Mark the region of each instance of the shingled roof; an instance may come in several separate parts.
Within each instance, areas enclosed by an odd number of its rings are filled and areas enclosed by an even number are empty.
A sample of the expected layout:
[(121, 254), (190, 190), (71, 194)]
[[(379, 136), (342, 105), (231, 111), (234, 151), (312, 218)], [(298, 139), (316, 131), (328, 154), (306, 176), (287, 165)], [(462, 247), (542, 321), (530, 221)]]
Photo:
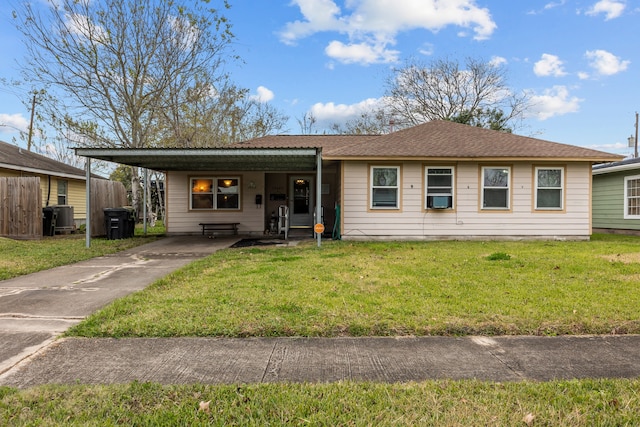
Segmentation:
[(325, 134), (321, 135), (270, 135), (233, 144), (227, 148), (253, 148), (260, 149), (283, 148), (322, 148), (324, 153), (332, 152), (343, 147), (348, 147), (371, 141), (381, 136), (379, 135), (338, 135), (332, 134), (330, 135)]
[(84, 170), (68, 165), (8, 143), (0, 141), (0, 168), (33, 173), (85, 180), (87, 175)]
[(485, 129), (457, 123), (437, 120), (385, 135), (309, 135), (287, 136), (268, 136), (232, 145), (236, 148), (310, 148), (323, 147), (323, 158), (339, 160), (356, 159), (398, 159), (405, 158), (428, 159), (469, 159), (513, 160), (534, 159), (557, 160), (575, 160), (601, 162), (620, 161), (623, 156), (566, 144)]

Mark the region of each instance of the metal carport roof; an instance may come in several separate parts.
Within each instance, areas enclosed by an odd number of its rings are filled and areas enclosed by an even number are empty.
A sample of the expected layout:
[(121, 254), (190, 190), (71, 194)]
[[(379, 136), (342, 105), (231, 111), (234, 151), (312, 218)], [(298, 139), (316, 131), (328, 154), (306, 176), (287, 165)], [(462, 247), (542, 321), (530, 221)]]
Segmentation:
[(291, 171), (314, 170), (316, 166), (316, 157), (321, 149), (311, 148), (280, 148), (258, 149), (253, 148), (241, 149), (210, 148), (196, 149), (138, 149), (116, 148), (75, 148), (76, 155), (160, 171), (180, 171), (189, 170), (196, 171), (219, 170), (270, 171)]

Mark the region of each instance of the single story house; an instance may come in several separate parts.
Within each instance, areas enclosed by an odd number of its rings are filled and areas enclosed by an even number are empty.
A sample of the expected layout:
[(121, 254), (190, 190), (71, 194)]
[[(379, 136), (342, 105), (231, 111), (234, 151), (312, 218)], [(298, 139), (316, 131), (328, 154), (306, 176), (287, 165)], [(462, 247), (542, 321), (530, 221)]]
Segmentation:
[(0, 177), (40, 177), (40, 183), (42, 206), (46, 207), (56, 205), (73, 206), (73, 220), (78, 224), (83, 222), (86, 216), (86, 174), (84, 170), (66, 164), (8, 143), (0, 141)]
[(622, 160), (622, 156), (570, 145), (562, 144), (445, 121), (434, 121), (384, 135), (333, 135), (267, 136), (221, 148), (199, 149), (76, 149), (78, 155), (158, 170), (166, 172), (166, 225), (168, 234), (201, 234), (203, 223), (236, 224), (238, 233), (260, 235), (273, 228), (272, 217), (284, 217), (290, 228), (311, 229), (321, 221), (328, 231), (345, 239), (357, 240), (516, 239), (588, 239), (592, 231), (591, 202), (592, 164)]
[(593, 229), (604, 232), (617, 232), (635, 234), (640, 234), (640, 158), (632, 158), (621, 161), (597, 165), (593, 166), (593, 192), (592, 196), (593, 212)]

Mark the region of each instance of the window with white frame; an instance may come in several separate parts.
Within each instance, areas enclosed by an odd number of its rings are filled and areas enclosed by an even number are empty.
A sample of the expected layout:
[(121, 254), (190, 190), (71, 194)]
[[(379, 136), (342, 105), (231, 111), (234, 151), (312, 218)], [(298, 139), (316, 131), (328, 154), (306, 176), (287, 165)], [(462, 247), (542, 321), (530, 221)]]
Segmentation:
[(454, 167), (426, 167), (426, 209), (453, 209), (454, 182)]
[(624, 219), (640, 219), (640, 175), (625, 177), (624, 182)]
[(563, 209), (563, 199), (564, 177), (563, 168), (557, 167), (537, 167), (535, 179), (535, 205), (537, 210), (559, 210)]
[(489, 209), (502, 210), (510, 208), (510, 167), (482, 167), (482, 209)]
[(399, 209), (399, 176), (400, 168), (393, 166), (372, 166), (370, 173), (371, 180), (370, 185), (370, 197), (372, 209)]
[(240, 210), (240, 179), (237, 177), (194, 177), (190, 179), (190, 209), (195, 210)]
[(68, 197), (68, 181), (66, 180), (57, 180), (57, 204), (60, 205), (67, 205)]

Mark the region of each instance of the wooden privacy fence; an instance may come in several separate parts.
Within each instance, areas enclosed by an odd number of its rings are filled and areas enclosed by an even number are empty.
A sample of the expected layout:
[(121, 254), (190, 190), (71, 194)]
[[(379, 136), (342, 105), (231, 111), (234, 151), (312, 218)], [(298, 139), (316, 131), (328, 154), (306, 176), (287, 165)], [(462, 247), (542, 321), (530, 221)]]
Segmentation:
[(40, 177), (0, 177), (0, 236), (18, 239), (40, 239), (43, 235), (42, 226), (43, 228), (42, 197), (40, 187)]
[(111, 181), (99, 179), (92, 179), (91, 182), (91, 236), (102, 236), (106, 235), (104, 210), (106, 208), (117, 208), (122, 207), (128, 204), (127, 197), (127, 192), (124, 186), (121, 182)]

